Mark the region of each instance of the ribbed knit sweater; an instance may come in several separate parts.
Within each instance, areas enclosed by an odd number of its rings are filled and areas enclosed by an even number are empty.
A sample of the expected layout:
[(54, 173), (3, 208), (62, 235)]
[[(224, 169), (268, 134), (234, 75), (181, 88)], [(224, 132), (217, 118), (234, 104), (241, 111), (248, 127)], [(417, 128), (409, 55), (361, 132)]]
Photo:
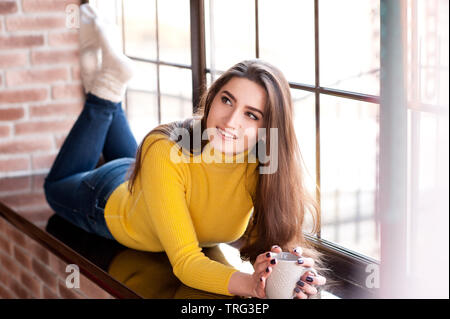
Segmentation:
[(115, 239), (122, 244), (133, 249), (155, 252), (165, 251), (173, 268), (173, 272), (184, 284), (197, 289), (225, 295), (232, 295), (228, 290), (229, 279), (237, 269), (212, 260), (204, 255), (201, 248), (234, 241), (238, 239), (244, 234), (253, 210), (253, 200), (258, 179), (258, 161), (253, 157), (248, 158), (249, 150), (235, 155), (226, 155), (213, 149), (208, 142), (202, 153), (194, 156), (184, 154), (175, 143), (162, 134), (151, 134), (144, 142), (142, 149), (141, 169), (137, 177), (133, 194), (128, 191), (128, 181), (121, 184), (110, 196), (105, 206), (105, 217), (107, 225)]

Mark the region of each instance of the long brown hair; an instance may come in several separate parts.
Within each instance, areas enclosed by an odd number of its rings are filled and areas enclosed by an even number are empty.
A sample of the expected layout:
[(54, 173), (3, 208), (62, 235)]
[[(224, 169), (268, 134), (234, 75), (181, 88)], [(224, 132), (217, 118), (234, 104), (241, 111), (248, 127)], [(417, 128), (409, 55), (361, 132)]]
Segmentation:
[[(278, 168), (273, 174), (259, 174), (256, 193), (253, 199), (254, 208), (253, 215), (243, 239), (243, 245), (240, 249), (242, 259), (254, 262), (258, 254), (270, 250), (272, 245), (277, 244), (284, 250), (291, 250), (297, 245), (303, 247), (305, 256), (314, 258), (316, 262), (316, 269), (324, 269), (320, 253), (306, 241), (302, 230), (306, 213), (310, 213), (312, 217), (312, 235), (318, 231), (320, 220), (319, 205), (312, 195), (308, 193), (304, 180), (304, 166), (294, 128), (293, 113), (293, 106), (288, 82), (280, 71), (272, 65), (264, 61), (257, 59), (243, 61), (233, 66), (218, 78), (210, 87), (201, 98), (197, 111), (192, 117), (185, 120), (161, 125), (150, 131), (144, 139), (151, 134), (161, 133), (177, 143), (182, 139), (174, 133), (177, 128), (187, 129), (192, 137), (194, 119), (201, 119), (200, 124), (202, 129), (206, 129), (206, 122), (214, 97), (227, 82), (234, 77), (245, 78), (255, 82), (265, 89), (267, 95), (266, 114), (264, 125), (266, 130), (266, 141), (259, 141), (256, 146), (265, 149), (265, 154), (269, 154), (270, 146), (270, 128), (278, 128)], [(137, 159), (128, 185), (131, 193), (141, 165), (142, 142), (137, 151)], [(201, 149), (206, 145), (207, 141), (202, 141)], [(191, 153), (194, 144), (191, 140)]]

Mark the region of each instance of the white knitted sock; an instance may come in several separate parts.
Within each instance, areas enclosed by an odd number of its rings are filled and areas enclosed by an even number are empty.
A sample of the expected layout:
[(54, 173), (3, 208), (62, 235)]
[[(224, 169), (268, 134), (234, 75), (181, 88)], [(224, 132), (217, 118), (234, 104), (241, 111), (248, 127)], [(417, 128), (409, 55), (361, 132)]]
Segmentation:
[(95, 9), (87, 3), (80, 6), (80, 29), (79, 34), (80, 56), (80, 73), (84, 89), (86, 93), (91, 92), (93, 81), (100, 67), (100, 56), (101, 52), (98, 37), (98, 33), (96, 29), (95, 19), (97, 19), (98, 15)]
[(105, 22), (97, 18), (95, 21), (97, 34), (101, 51), (102, 61), (100, 70), (97, 72), (91, 88), (91, 93), (99, 97), (115, 102), (120, 102), (123, 98), (127, 84), (133, 75), (133, 68), (132, 61), (122, 53), (120, 42), (119, 31), (118, 27), (114, 24)]

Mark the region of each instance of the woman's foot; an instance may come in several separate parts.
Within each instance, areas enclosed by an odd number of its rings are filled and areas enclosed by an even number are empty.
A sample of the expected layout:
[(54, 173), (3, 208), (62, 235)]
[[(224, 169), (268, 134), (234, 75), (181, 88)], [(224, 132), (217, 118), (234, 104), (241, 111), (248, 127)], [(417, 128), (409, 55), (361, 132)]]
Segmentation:
[(88, 4), (84, 4), (80, 6), (80, 30), (79, 35), (80, 57), (80, 70), (83, 86), (86, 93), (91, 91), (93, 82), (97, 72), (100, 68), (100, 56), (101, 52), (96, 28), (95, 19), (97, 19), (98, 15), (94, 8)]
[[(88, 4), (81, 5), (81, 15), (80, 46), (82, 62), (82, 69), (81, 74), (85, 73), (83, 83), (89, 92), (101, 98), (115, 102), (122, 101), (126, 88), (127, 84), (133, 75), (133, 68), (132, 61), (122, 53), (119, 28), (116, 25), (100, 18), (96, 11)], [(101, 58), (101, 63), (100, 65), (91, 58), (97, 56), (97, 52), (100, 52)], [(83, 16), (86, 23), (83, 25)], [(95, 69), (92, 73), (93, 68)]]
[(100, 97), (114, 102), (118, 102), (122, 100), (125, 93), (127, 83), (129, 82), (133, 75), (133, 65), (131, 60), (122, 53), (119, 28), (115, 24), (104, 22), (97, 18), (96, 20), (96, 30), (101, 51), (102, 58), (101, 67), (94, 80), (91, 92)]

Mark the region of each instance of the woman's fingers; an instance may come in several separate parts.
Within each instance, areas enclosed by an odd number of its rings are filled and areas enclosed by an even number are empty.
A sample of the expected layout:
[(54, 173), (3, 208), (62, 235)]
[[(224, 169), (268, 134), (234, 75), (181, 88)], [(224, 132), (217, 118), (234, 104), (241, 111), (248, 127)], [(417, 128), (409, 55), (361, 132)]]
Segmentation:
[(297, 287), (303, 291), (305, 293), (309, 295), (314, 295), (318, 292), (316, 288), (301, 280), (297, 282)]
[(304, 257), (300, 257), (297, 261), (297, 265), (298, 264), (304, 267), (313, 267), (314, 265), (314, 260), (311, 258)]
[(282, 252), (282, 248), (281, 250), (280, 246), (276, 245), (274, 245), (271, 247), (271, 251), (277, 253), (278, 253)]
[(322, 276), (319, 275), (315, 276), (312, 272), (308, 272), (301, 277), (301, 281), (305, 282), (311, 285), (324, 285), (326, 282), (326, 278)]
[(301, 247), (297, 247), (293, 249), (292, 252), (294, 254), (300, 257), (302, 256), (303, 251)]
[(256, 273), (268, 272), (267, 271), (267, 267), (269, 267), (273, 266), (277, 264), (277, 261), (272, 252), (266, 252), (264, 253), (259, 255), (256, 260), (254, 265), (254, 269)]
[(294, 290), (294, 299), (307, 299), (308, 297), (309, 296), (300, 289), (301, 288), (296, 287)]

